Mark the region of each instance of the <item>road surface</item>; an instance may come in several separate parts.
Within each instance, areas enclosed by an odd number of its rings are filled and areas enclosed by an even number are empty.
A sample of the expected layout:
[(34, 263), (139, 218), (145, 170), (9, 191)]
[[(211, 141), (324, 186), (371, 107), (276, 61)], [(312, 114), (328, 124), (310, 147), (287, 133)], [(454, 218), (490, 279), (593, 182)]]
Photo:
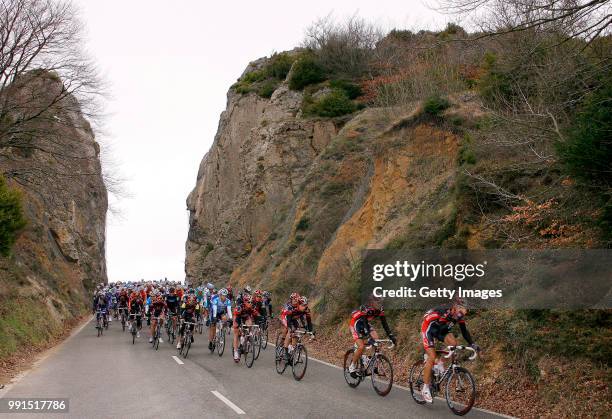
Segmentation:
[[(40, 418), (44, 417), (97, 418), (183, 418), (188, 417), (223, 418), (420, 418), (454, 417), (442, 400), (436, 400), (432, 406), (421, 406), (414, 403), (407, 391), (395, 387), (387, 397), (380, 397), (373, 391), (370, 381), (366, 380), (355, 390), (346, 385), (341, 370), (311, 359), (304, 379), (300, 383), (294, 380), (289, 369), (281, 376), (276, 373), (274, 366), (274, 346), (268, 346), (250, 370), (243, 363), (235, 364), (227, 347), (222, 359), (208, 351), (206, 334), (197, 336), (187, 359), (178, 358), (176, 349), (164, 340), (157, 351), (152, 349), (145, 330), (133, 346), (129, 332), (122, 333), (119, 323), (113, 322), (102, 338), (97, 338), (94, 323), (90, 323), (58, 347), (17, 382), (0, 391), (0, 397), (46, 397), (69, 398), (69, 414), (0, 414), (0, 418)], [(473, 418), (497, 417), (492, 413), (473, 409), (467, 416)]]

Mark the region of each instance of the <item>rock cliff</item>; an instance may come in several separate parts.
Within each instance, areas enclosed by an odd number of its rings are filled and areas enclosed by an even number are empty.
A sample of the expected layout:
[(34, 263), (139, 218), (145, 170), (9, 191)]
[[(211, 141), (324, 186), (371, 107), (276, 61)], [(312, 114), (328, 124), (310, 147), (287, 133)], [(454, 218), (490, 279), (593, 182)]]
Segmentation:
[(64, 95), (65, 87), (55, 74), (34, 72), (8, 87), (14, 104), (8, 117), (12, 121), (26, 121), (34, 106), (50, 98), (55, 102), (30, 122), (23, 122), (24, 128), (14, 133), (3, 145), (0, 155), (0, 171), (7, 180), (8, 185), (19, 190), (27, 225), (19, 237), (9, 257), (0, 258), (0, 334), (4, 343), (0, 348), (0, 356), (10, 354), (20, 343), (39, 344), (60, 331), (65, 321), (74, 319), (89, 307), (90, 291), (97, 283), (106, 282), (105, 231), (107, 204), (107, 193), (101, 173), (100, 149), (89, 123), (82, 114), (78, 101), (69, 94)]

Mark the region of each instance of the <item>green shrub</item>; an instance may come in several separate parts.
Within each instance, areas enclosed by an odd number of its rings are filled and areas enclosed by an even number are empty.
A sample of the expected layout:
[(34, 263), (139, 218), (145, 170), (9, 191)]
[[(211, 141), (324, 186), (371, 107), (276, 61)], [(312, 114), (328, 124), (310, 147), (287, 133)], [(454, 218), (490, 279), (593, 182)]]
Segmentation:
[(575, 117), (571, 127), (568, 131), (566, 141), (559, 144), (558, 148), (563, 161), (571, 174), (585, 181), (601, 185), (612, 186), (612, 172), (611, 168), (612, 156), (612, 76), (609, 82), (602, 83), (601, 87), (588, 95), (582, 104)]
[(325, 80), (325, 76), (323, 68), (320, 65), (315, 59), (315, 58), (309, 55), (305, 55), (298, 59), (297, 62), (293, 65), (293, 69), (289, 81), (289, 87), (293, 90), (300, 90), (309, 85), (321, 82), (321, 81)]
[(21, 195), (19, 192), (8, 187), (4, 179), (0, 174), (0, 255), (8, 256), (16, 240), (21, 229), (27, 224), (22, 212)]
[(310, 225), (310, 221), (309, 218), (305, 217), (303, 217), (298, 223), (296, 227), (296, 230), (301, 231), (307, 230), (308, 229)]
[(438, 116), (446, 109), (450, 107), (450, 102), (445, 98), (438, 95), (433, 95), (426, 99), (423, 106), (423, 112), (428, 115), (433, 116)]
[(240, 80), (241, 81), (248, 83), (254, 83), (266, 79), (267, 75), (265, 70), (255, 70), (244, 75)]
[(324, 117), (336, 117), (352, 113), (356, 111), (357, 107), (349, 98), (344, 91), (338, 90), (333, 90), (331, 93), (327, 94), (311, 103), (307, 104), (304, 109), (304, 113), (307, 115), (312, 115)]
[(257, 94), (261, 97), (266, 98), (270, 98), (278, 86), (278, 81), (274, 79), (270, 79), (265, 81), (258, 87)]
[(271, 57), (269, 62), (266, 67), (266, 72), (267, 76), (281, 80), (285, 79), (291, 68), (295, 59), (285, 52), (280, 54), (275, 54)]
[(355, 99), (363, 94), (361, 87), (359, 85), (346, 80), (340, 79), (331, 80), (329, 84), (331, 88), (341, 90), (345, 92), (349, 99)]

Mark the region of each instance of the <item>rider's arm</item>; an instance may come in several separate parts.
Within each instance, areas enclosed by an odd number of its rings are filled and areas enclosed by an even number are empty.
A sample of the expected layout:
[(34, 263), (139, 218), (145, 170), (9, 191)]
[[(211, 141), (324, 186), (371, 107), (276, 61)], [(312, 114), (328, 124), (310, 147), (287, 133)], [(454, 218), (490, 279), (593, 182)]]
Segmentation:
[(391, 341), (395, 344), (395, 337), (390, 328), (387, 321), (385, 316), (381, 314), (380, 319), (383, 327), (385, 331), (385, 332)]
[(474, 342), (467, 328), (465, 321), (464, 322), (463, 320), (458, 323), (463, 337), (467, 342), (471, 346)]

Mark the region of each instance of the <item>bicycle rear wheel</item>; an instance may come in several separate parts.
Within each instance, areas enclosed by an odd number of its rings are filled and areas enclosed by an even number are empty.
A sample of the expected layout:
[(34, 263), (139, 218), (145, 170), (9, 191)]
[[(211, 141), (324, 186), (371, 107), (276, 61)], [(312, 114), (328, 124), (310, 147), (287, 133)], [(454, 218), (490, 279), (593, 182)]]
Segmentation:
[(278, 333), (276, 338), (275, 353), (275, 364), (276, 370), (278, 374), (283, 374), (287, 366), (285, 359), (283, 343), (282, 338), (280, 333)]
[(424, 383), (423, 372), (425, 364), (423, 360), (418, 360), (420, 361), (415, 362), (411, 368), (409, 374), (409, 386), (412, 397), (416, 403), (421, 404), (426, 403), (422, 395), (422, 390)]
[(133, 328), (131, 332), (132, 334), (132, 343), (135, 344), (136, 335), (137, 335), (136, 329), (135, 326), (132, 326)]
[(183, 357), (186, 358), (187, 358), (191, 345), (191, 338), (187, 339), (183, 350)]
[(261, 333), (259, 330), (253, 337), (253, 341), (254, 357), (256, 361), (259, 357), (261, 350), (262, 342), (262, 338)]
[(262, 332), (262, 349), (266, 349), (268, 344), (269, 334), (268, 328), (267, 324), (266, 324), (263, 331)]
[(466, 369), (462, 367), (455, 367), (446, 384), (446, 399), (448, 406), (454, 414), (462, 416), (468, 413), (471, 409), (475, 401), (476, 395), (476, 387), (475, 382), (470, 372)]
[(245, 339), (244, 345), (244, 349), (245, 363), (248, 368), (250, 368), (253, 366), (255, 359), (255, 350), (253, 341), (251, 336), (247, 336)]
[(226, 335), (225, 331), (225, 327), (223, 327), (217, 330), (217, 352), (220, 358), (223, 355), (225, 347), (225, 335)]
[[(349, 367), (352, 361), (352, 358), (354, 353), (354, 349), (349, 349), (345, 354), (343, 364), (344, 376), (345, 380), (350, 387), (354, 388), (358, 386), (362, 380), (361, 376), (353, 377), (349, 372)], [(363, 370), (361, 359), (360, 358), (358, 365), (358, 371)]]
[(373, 387), (377, 394), (384, 397), (391, 391), (393, 383), (393, 369), (390, 360), (383, 354), (378, 354), (371, 366), (372, 370), (371, 377)]
[(295, 349), (293, 353), (292, 362), (292, 372), (293, 376), (296, 381), (300, 381), (304, 376), (307, 368), (308, 362), (308, 357), (306, 347), (302, 345), (298, 345)]

